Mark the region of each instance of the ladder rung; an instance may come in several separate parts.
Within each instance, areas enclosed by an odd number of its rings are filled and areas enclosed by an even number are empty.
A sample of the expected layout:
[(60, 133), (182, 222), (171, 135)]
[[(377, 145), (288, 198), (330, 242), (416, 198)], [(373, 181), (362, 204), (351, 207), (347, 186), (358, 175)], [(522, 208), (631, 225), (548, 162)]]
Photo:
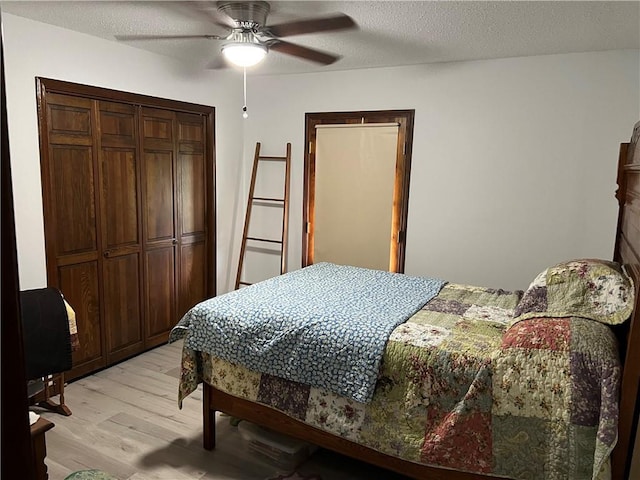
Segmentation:
[(259, 160), (281, 161), (285, 161), (287, 159), (286, 155), (285, 157), (281, 156), (258, 156)]
[(279, 202), (283, 202), (286, 200), (278, 198), (259, 197), (252, 197), (252, 200), (257, 201), (268, 201)]
[(249, 283), (241, 281), (237, 283), (241, 284), (239, 285), (244, 285), (249, 286), (253, 284), (251, 283)]
[(247, 240), (261, 241), (264, 242), (281, 244), (282, 242), (283, 241), (267, 239), (254, 237), (246, 237)]

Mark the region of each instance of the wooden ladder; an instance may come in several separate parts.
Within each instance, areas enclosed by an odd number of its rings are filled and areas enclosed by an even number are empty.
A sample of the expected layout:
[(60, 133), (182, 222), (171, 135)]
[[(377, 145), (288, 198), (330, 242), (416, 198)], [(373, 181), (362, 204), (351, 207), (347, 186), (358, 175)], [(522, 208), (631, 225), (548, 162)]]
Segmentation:
[[(291, 153), (291, 143), (286, 143), (286, 156), (260, 156), (260, 149), (261, 145), (258, 141), (256, 145), (246, 211), (241, 247), (235, 285), (236, 290), (242, 285), (247, 286), (252, 284), (241, 280), (245, 255), (246, 251), (247, 241), (266, 242), (280, 245), (280, 275), (286, 272), (289, 202), (290, 165)], [(283, 210), (281, 236), (280, 240), (254, 237), (248, 236), (252, 209), (254, 202), (265, 202), (269, 204), (282, 204)], [(283, 198), (258, 197), (254, 196), (255, 187), (259, 161), (268, 161), (285, 162), (285, 173), (284, 194)]]

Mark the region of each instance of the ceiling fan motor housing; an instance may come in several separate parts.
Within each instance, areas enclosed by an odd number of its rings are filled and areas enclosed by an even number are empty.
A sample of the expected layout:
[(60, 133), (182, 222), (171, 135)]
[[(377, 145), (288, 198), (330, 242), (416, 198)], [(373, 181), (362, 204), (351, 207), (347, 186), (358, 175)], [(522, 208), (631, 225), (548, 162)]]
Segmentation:
[(255, 31), (261, 27), (265, 26), (267, 17), (270, 11), (270, 7), (268, 3), (264, 1), (217, 1), (218, 10), (232, 19), (236, 22), (238, 28)]

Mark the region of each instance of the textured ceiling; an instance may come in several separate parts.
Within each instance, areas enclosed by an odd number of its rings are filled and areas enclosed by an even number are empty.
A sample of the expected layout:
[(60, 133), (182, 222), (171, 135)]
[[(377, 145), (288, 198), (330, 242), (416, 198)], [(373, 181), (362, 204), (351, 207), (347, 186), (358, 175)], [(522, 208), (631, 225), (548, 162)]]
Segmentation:
[[(351, 16), (357, 23), (360, 29), (286, 37), (289, 41), (313, 48), (341, 55), (341, 59), (332, 65), (322, 66), (272, 51), (264, 62), (252, 69), (254, 74), (300, 73), (324, 70), (339, 70), (533, 55), (640, 48), (640, 2), (554, 1), (471, 1), (463, 2), (441, 1), (273, 1), (267, 23), (272, 24), (341, 12)], [(115, 35), (177, 35), (202, 34), (227, 35), (225, 29), (212, 24), (201, 8), (215, 9), (215, 2), (157, 1), (80, 1), (70, 2), (48, 1), (1, 1), (0, 6), (4, 12), (115, 41)], [(188, 39), (184, 40), (153, 40), (120, 42), (131, 46), (178, 58), (196, 68), (205, 68), (218, 56), (222, 42), (218, 40)]]

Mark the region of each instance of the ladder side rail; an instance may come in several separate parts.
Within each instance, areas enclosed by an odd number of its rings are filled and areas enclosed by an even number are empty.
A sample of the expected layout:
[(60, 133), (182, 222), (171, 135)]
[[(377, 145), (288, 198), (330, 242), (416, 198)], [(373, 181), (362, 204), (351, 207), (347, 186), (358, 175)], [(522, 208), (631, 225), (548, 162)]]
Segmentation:
[(291, 152), (291, 143), (287, 143), (286, 148), (285, 173), (284, 198), (283, 207), (282, 237), (281, 242), (281, 275), (287, 271), (288, 231), (289, 207), (290, 183), (290, 174)]
[(245, 219), (242, 238), (240, 254), (238, 263), (238, 267), (235, 285), (236, 290), (239, 288), (241, 281), (242, 270), (246, 248), (246, 242), (249, 228), (254, 191), (255, 187), (256, 177), (260, 155), (259, 155), (261, 143), (257, 141), (256, 145), (252, 170), (250, 186), (247, 203)]

